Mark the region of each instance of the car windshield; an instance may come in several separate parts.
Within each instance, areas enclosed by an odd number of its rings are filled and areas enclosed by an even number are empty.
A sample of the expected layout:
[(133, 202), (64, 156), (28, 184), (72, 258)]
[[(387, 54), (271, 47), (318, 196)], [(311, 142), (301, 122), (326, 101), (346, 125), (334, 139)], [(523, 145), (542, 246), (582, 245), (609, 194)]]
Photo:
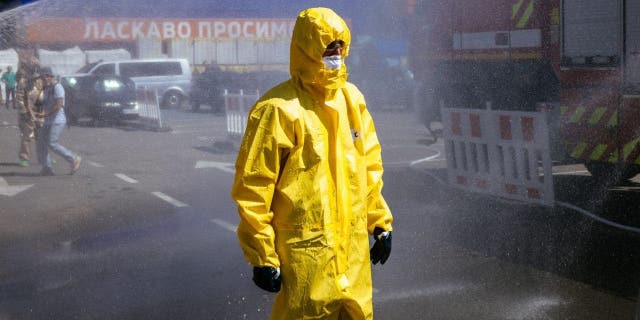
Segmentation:
[(283, 0), (9, 0), (0, 2), (0, 320), (79, 319), (346, 319), (543, 320), (640, 319), (640, 0), (348, 0), (299, 1)]
[(87, 73), (100, 62), (98, 61), (96, 62), (90, 63), (84, 66), (77, 70), (77, 73)]

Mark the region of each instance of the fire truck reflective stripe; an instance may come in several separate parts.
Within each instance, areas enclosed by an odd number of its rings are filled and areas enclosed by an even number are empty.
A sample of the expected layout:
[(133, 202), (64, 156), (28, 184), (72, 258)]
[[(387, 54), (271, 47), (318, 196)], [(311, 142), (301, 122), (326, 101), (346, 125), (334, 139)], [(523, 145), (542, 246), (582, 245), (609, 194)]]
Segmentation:
[[(454, 50), (475, 50), (498, 49), (521, 48), (537, 48), (541, 47), (542, 41), (542, 36), (541, 29), (520, 29), (518, 30), (504, 30), (481, 32), (471, 32), (455, 33), (453, 36), (453, 41), (452, 45)], [(507, 53), (500, 52), (500, 54), (483, 53), (488, 57), (497, 58), (501, 56), (507, 59), (512, 59), (514, 55), (522, 54), (521, 59), (528, 58), (534, 58), (541, 55), (539, 52), (531, 53)], [(497, 39), (503, 39), (506, 35), (509, 41), (497, 41)], [(478, 53), (474, 55), (483, 56)]]
[(510, 18), (514, 19), (516, 18), (516, 14), (517, 14), (524, 1), (525, 0), (519, 0), (513, 5), (512, 10), (512, 17)]
[(499, 117), (500, 131), (500, 135), (501, 139), (506, 140), (511, 140), (512, 138), (511, 125), (511, 117), (506, 115), (500, 115)]
[[(622, 151), (622, 156), (624, 161), (627, 161), (635, 149), (639, 146), (640, 140), (640, 138), (637, 138), (623, 146)], [(612, 152), (608, 161), (614, 163), (618, 162), (619, 152), (618, 148)], [(638, 163), (638, 162), (639, 157), (635, 162)]]
[(556, 25), (559, 24), (560, 19), (559, 8), (553, 8), (551, 14), (551, 23), (552, 25)]
[(580, 121), (585, 113), (586, 109), (583, 107), (578, 107), (574, 112), (570, 120), (568, 121), (571, 123), (576, 123)]
[(580, 142), (573, 150), (571, 153), (571, 157), (576, 158), (580, 158), (584, 152), (587, 146), (587, 144), (583, 142)]
[[(541, 36), (541, 29), (523, 29), (521, 30), (514, 30), (510, 32), (511, 48), (527, 48), (540, 47), (542, 42)], [(514, 53), (511, 54), (514, 55)]]
[(508, 52), (494, 53), (466, 53), (466, 52), (459, 55), (456, 55), (452, 57), (447, 57), (442, 60), (471, 60), (469, 59), (477, 60), (523, 60), (540, 59), (543, 54), (535, 52), (525, 53), (514, 53), (508, 54)]
[(637, 138), (632, 141), (624, 146), (623, 149), (623, 155), (625, 160), (627, 160), (631, 154), (636, 148), (637, 147), (639, 142), (640, 142), (640, 138)]
[(618, 119), (617, 112), (616, 110), (609, 120), (607, 124), (607, 126), (616, 126), (618, 123)]
[(534, 8), (534, 1), (536, 0), (530, 0), (528, 5), (523, 15), (519, 20), (516, 26), (516, 28), (524, 28), (527, 24), (533, 12)]
[(595, 109), (589, 120), (589, 124), (593, 125), (598, 123), (607, 110), (607, 108), (603, 107), (599, 107)]
[[(463, 52), (457, 53), (453, 55), (449, 54), (444, 54), (435, 52), (431, 53), (426, 53), (423, 55), (429, 55), (431, 60), (449, 61), (472, 60), (525, 60), (538, 59), (542, 58), (542, 53), (535, 51), (537, 52), (511, 52), (511, 54), (506, 53), (502, 52), (498, 53), (477, 53)], [(541, 48), (534, 48), (531, 50), (538, 50)]]
[(599, 160), (608, 147), (608, 145), (604, 144), (599, 144), (593, 149), (589, 158), (592, 160)]

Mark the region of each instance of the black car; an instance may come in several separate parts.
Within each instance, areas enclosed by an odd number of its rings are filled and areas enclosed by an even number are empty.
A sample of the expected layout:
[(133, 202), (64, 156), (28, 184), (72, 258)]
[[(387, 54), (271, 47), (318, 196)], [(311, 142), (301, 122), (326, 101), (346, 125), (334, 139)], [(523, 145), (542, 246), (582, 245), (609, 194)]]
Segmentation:
[(190, 98), (192, 110), (196, 111), (200, 109), (201, 105), (209, 105), (214, 113), (223, 113), (225, 108), (224, 103), (224, 90), (228, 90), (231, 93), (238, 93), (240, 89), (249, 94), (253, 94), (257, 91), (261, 94), (267, 90), (281, 82), (286, 81), (289, 77), (289, 72), (269, 71), (258, 71), (244, 72), (224, 71), (218, 68), (209, 68), (202, 73), (193, 76), (193, 82), (191, 87)]
[(65, 112), (70, 122), (75, 123), (78, 119), (88, 117), (94, 120), (116, 120), (138, 118), (138, 106), (136, 100), (136, 93), (135, 84), (131, 79), (113, 75), (80, 75), (76, 76), (62, 77), (61, 83), (65, 89)]

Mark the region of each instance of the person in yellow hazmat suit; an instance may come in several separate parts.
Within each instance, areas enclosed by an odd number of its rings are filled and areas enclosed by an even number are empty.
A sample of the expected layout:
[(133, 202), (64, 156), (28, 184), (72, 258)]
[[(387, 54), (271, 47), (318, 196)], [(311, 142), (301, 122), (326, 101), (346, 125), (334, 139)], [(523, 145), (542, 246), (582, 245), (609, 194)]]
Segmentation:
[[(392, 215), (381, 193), (383, 169), (380, 146), (371, 116), (367, 109), (363, 95), (355, 86), (347, 81), (347, 71), (343, 60), (348, 56), (351, 34), (343, 19), (329, 8), (310, 8), (299, 13), (293, 31), (290, 52), (290, 79), (276, 86), (261, 96), (250, 112), (246, 129), (236, 163), (235, 179), (231, 194), (238, 205), (240, 218), (237, 235), (246, 260), (253, 266), (253, 281), (262, 289), (277, 293), (270, 319), (373, 319), (371, 262), (384, 264), (391, 250)], [(376, 241), (369, 251), (369, 233)]]

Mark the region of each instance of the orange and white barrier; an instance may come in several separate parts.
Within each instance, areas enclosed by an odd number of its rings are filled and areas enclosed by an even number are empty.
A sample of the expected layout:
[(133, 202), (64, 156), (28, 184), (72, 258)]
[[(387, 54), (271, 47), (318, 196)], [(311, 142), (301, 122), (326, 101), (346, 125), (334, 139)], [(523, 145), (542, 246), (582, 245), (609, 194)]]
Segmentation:
[(229, 137), (233, 139), (242, 138), (246, 129), (247, 119), (249, 112), (259, 97), (259, 92), (252, 94), (245, 94), (243, 90), (241, 90), (236, 94), (229, 93), (225, 88), (224, 94), (225, 108), (227, 124), (227, 133)]
[(548, 132), (544, 112), (526, 112), (491, 110), (446, 108), (441, 108), (447, 161), (448, 181), (453, 186), (471, 191), (489, 194), (505, 198), (553, 206), (554, 195)]

